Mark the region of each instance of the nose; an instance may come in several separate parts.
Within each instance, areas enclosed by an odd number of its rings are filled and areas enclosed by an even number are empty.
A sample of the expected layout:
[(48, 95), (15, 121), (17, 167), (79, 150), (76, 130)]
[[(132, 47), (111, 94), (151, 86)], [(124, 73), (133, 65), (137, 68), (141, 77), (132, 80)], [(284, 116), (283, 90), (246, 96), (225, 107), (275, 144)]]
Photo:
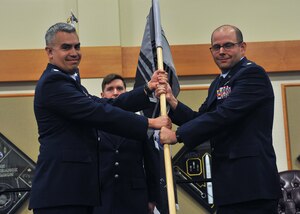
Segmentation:
[(118, 96), (120, 93), (118, 89), (116, 87), (113, 91), (114, 96)]
[(219, 50), (219, 53), (224, 53), (224, 49), (225, 50), (223, 46), (221, 46)]
[(74, 48), (71, 48), (69, 53), (71, 54), (69, 55), (76, 56), (77, 56), (79, 52), (79, 51), (75, 49), (77, 48), (72, 47)]

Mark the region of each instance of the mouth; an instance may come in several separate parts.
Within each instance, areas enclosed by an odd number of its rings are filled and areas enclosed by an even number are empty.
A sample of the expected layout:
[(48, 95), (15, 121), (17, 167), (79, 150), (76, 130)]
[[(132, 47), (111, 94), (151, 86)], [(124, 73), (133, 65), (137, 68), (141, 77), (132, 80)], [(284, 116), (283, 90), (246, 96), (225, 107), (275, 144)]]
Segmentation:
[(66, 60), (68, 63), (75, 64), (79, 63), (79, 59), (70, 59)]
[(226, 63), (229, 59), (230, 58), (219, 58), (218, 61), (222, 63)]

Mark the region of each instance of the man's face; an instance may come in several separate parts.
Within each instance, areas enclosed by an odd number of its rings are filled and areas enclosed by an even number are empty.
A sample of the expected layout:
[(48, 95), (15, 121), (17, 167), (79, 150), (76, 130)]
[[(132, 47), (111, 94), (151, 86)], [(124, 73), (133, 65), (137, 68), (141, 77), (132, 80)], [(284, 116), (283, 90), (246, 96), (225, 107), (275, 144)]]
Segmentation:
[[(246, 45), (244, 42), (238, 43), (236, 36), (234, 29), (230, 28), (222, 28), (215, 32), (214, 33), (212, 37), (212, 44), (211, 53), (215, 62), (217, 65), (221, 70), (228, 70), (232, 68), (233, 66), (239, 62), (241, 58), (245, 55)], [(220, 48), (216, 50), (215, 51), (213, 47), (218, 47), (218, 45)], [(225, 47), (221, 47), (220, 46), (224, 46)]]
[(104, 98), (116, 98), (121, 94), (127, 91), (122, 80), (118, 79), (116, 79), (107, 84), (106, 84), (104, 89), (101, 95)]
[(69, 73), (73, 73), (75, 69), (77, 69), (81, 59), (80, 45), (78, 37), (76, 33), (58, 32), (57, 32), (54, 39), (53, 39), (52, 43), (45, 48), (48, 55), (49, 61), (52, 64), (57, 66), (61, 69)]

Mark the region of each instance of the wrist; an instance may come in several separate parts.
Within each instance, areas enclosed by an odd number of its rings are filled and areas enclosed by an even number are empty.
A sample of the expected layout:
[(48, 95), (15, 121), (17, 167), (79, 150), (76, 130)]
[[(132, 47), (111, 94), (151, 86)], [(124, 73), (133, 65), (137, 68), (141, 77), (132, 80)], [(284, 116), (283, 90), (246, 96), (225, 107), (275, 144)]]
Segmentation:
[(170, 105), (173, 111), (174, 110), (175, 110), (178, 104), (178, 100), (173, 96), (168, 100), (168, 102)]
[(155, 128), (153, 127), (154, 125), (154, 120), (152, 118), (148, 118), (148, 128)]
[(146, 83), (144, 86), (144, 93), (145, 91), (146, 95), (151, 96), (154, 91), (154, 89), (152, 89), (149, 87), (149, 83)]

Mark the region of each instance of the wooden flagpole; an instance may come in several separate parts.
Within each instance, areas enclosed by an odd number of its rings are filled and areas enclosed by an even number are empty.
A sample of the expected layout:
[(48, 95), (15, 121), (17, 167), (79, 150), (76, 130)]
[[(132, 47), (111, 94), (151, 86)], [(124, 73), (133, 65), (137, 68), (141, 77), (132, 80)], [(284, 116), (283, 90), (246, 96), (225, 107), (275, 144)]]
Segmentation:
[[(166, 178), (167, 190), (168, 200), (169, 214), (176, 214), (175, 198), (174, 189), (173, 174), (171, 158), (170, 145), (166, 144), (164, 144), (164, 156), (165, 170)], [(155, 34), (155, 38), (157, 51), (157, 67), (162, 70), (164, 69), (163, 64), (163, 59), (162, 38), (162, 32), (160, 18), (160, 13), (159, 4), (158, 0), (152, 0), (152, 5), (154, 21)], [(166, 95), (161, 93), (160, 98), (160, 111), (162, 116), (166, 116), (167, 115), (166, 106)]]
[[(165, 168), (166, 178), (167, 190), (168, 200), (169, 214), (176, 214), (175, 198), (174, 189), (173, 174), (171, 158), (170, 145), (166, 144), (164, 144), (164, 158)], [(160, 98), (160, 111), (162, 116), (166, 116), (167, 115), (166, 106), (166, 95), (161, 93)], [(162, 47), (157, 47), (157, 57), (158, 69), (162, 69), (163, 71), (163, 60)]]

